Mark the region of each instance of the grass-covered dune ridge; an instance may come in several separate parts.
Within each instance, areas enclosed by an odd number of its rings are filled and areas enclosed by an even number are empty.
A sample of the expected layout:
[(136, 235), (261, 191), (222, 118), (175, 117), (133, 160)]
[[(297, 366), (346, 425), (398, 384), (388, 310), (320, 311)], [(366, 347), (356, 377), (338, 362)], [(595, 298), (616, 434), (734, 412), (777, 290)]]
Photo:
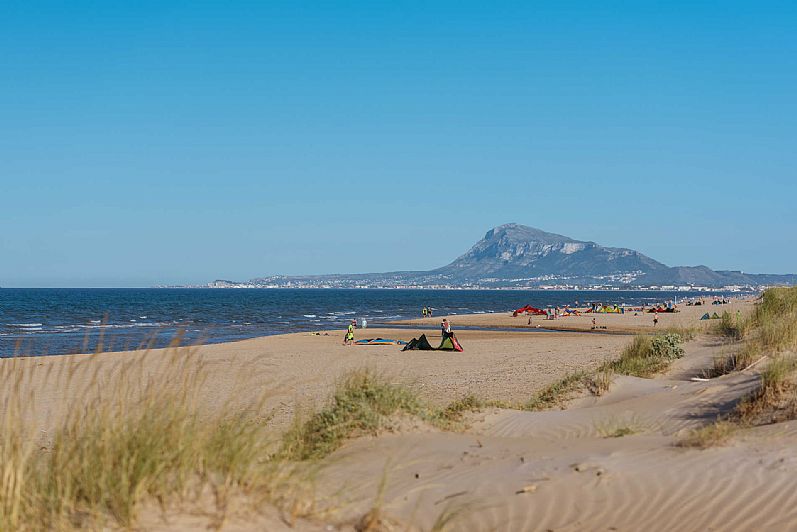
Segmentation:
[[(18, 383), (4, 392), (0, 444), (0, 530), (55, 530), (112, 526), (133, 527), (142, 504), (147, 501), (166, 506), (197, 498), (199, 491), (211, 487), (218, 512), (223, 512), (228, 495), (242, 492), (273, 503), (298, 516), (310, 509), (296, 507), (311, 499), (300, 496), (305, 471), (293, 464), (268, 459), (275, 440), (268, 432), (258, 403), (244, 409), (219, 408), (211, 412), (200, 407), (199, 384), (208, 377), (204, 367), (186, 351), (173, 351), (161, 357), (154, 372), (145, 372), (143, 359), (124, 360), (112, 376), (101, 378), (88, 358), (80, 369), (71, 369), (69, 375), (58, 375), (68, 387), (81, 387), (65, 409), (68, 413), (46, 434), (32, 432), (30, 410), (35, 407), (35, 397), (23, 392), (21, 385), (37, 367), (24, 359), (5, 361), (1, 368), (3, 383)], [(81, 372), (94, 373), (90, 378), (81, 379)]]

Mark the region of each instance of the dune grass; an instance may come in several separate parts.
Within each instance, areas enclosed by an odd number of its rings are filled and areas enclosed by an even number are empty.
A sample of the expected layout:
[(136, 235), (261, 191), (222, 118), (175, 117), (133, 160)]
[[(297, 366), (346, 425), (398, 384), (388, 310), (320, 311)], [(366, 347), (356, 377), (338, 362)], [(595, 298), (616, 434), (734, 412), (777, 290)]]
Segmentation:
[(720, 444), (727, 440), (734, 431), (740, 428), (797, 419), (797, 307), (797, 287), (781, 288), (768, 288), (762, 295), (753, 312), (746, 317), (724, 313), (716, 332), (738, 342), (737, 350), (729, 356), (715, 359), (711, 376), (717, 376), (747, 368), (756, 361), (768, 359), (760, 374), (760, 383), (756, 390), (741, 400), (729, 417), (697, 430), (687, 438), (685, 445), (704, 447)]
[(533, 411), (549, 409), (556, 406), (560, 406), (574, 393), (580, 390), (584, 387), (589, 374), (585, 371), (577, 371), (569, 374), (549, 385), (534, 395), (531, 399), (521, 406), (521, 409)]
[(345, 440), (358, 436), (369, 435), (374, 436), (385, 430), (389, 430), (398, 417), (407, 416), (444, 430), (455, 430), (462, 427), (462, 422), (466, 412), (479, 410), (483, 404), (473, 394), (454, 401), (442, 409), (436, 408), (421, 400), (412, 386), (392, 382), (383, 375), (369, 369), (361, 369), (348, 374), (338, 384), (331, 400), (324, 408), (306, 418), (299, 414), (295, 418), (293, 426), (283, 436), (280, 456), (290, 460), (317, 460), (326, 456), (341, 446)]
[(618, 358), (603, 363), (594, 371), (578, 371), (569, 373), (532, 396), (526, 403), (520, 405), (520, 409), (533, 411), (544, 410), (564, 406), (569, 399), (579, 392), (588, 391), (597, 397), (608, 391), (616, 375), (625, 375), (648, 378), (669, 368), (673, 361), (683, 356), (684, 351), (682, 345), (685, 339), (690, 339), (694, 336), (692, 330), (686, 329), (679, 333), (670, 331), (655, 335), (636, 335), (630, 344), (625, 347)]
[[(200, 491), (209, 486), (215, 495), (217, 512), (223, 513), (228, 495), (240, 492), (273, 503), (295, 517), (309, 513), (312, 505), (306, 475), (310, 469), (270, 459), (274, 438), (268, 433), (259, 403), (232, 410), (228, 404), (213, 410), (202, 408), (199, 393), (206, 376), (205, 368), (187, 353), (175, 351), (146, 366), (143, 357), (133, 357), (116, 365), (113, 372), (101, 373), (91, 357), (79, 365), (72, 365), (66, 374), (48, 375), (52, 382), (79, 390), (64, 408), (65, 415), (52, 423), (54, 428), (45, 435), (33, 433), (35, 397), (24, 390), (22, 384), (3, 390), (2, 431), (0, 438), (0, 530), (60, 530), (80, 528), (135, 527), (138, 512), (146, 501), (166, 506), (196, 499)], [(25, 360), (5, 360), (0, 367), (3, 382), (31, 383), (37, 365)]]
[(599, 421), (595, 423), (595, 429), (602, 438), (619, 438), (639, 433), (645, 429), (644, 425), (634, 416), (627, 418), (610, 418), (605, 420)]
[(723, 445), (729, 441), (733, 435), (739, 428), (738, 424), (732, 422), (727, 420), (718, 420), (710, 424), (694, 430), (689, 433), (686, 437), (677, 442), (677, 446), (703, 449)]
[(765, 290), (752, 313), (746, 316), (724, 312), (721, 320), (715, 328), (716, 333), (739, 343), (734, 353), (726, 357), (717, 360), (713, 369), (712, 376), (717, 376), (746, 368), (765, 355), (797, 350), (797, 287), (778, 287)]
[(618, 374), (647, 378), (664, 371), (670, 366), (673, 361), (683, 356), (684, 352), (682, 345), (683, 341), (682, 337), (676, 333), (668, 333), (654, 336), (642, 335), (635, 336), (632, 342), (622, 352), (619, 358), (602, 365), (601, 370), (610, 370)]

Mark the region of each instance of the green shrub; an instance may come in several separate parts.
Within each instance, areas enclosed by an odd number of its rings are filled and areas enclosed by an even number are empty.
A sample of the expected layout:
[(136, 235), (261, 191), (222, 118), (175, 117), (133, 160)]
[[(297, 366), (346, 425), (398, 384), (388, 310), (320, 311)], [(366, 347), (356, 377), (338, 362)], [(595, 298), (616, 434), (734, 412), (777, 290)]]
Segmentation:
[(629, 346), (625, 348), (618, 359), (602, 365), (601, 370), (610, 370), (620, 374), (641, 377), (649, 377), (667, 369), (673, 361), (683, 356), (682, 337), (674, 332), (661, 335), (650, 336), (644, 335), (637, 335)]

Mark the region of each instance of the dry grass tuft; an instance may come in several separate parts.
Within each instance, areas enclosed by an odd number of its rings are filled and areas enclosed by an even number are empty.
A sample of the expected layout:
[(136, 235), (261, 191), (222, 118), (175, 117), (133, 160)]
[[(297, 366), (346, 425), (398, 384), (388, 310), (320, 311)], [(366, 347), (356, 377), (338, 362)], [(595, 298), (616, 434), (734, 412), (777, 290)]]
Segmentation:
[(533, 411), (543, 410), (563, 405), (570, 396), (584, 387), (589, 374), (583, 371), (579, 371), (567, 375), (561, 379), (553, 383), (533, 396), (528, 402), (521, 406), (521, 409)]
[(587, 387), (592, 394), (596, 396), (601, 396), (609, 390), (614, 380), (615, 375), (614, 370), (610, 367), (605, 367), (605, 366), (598, 369), (595, 373), (588, 377), (587, 382)]
[(645, 427), (635, 416), (629, 419), (618, 419), (614, 418), (595, 423), (595, 428), (599, 435), (604, 438), (619, 438), (639, 433), (643, 431)]
[(739, 428), (738, 424), (725, 420), (718, 420), (713, 423), (692, 431), (684, 438), (678, 442), (678, 446), (703, 449), (723, 445), (728, 442), (733, 435)]

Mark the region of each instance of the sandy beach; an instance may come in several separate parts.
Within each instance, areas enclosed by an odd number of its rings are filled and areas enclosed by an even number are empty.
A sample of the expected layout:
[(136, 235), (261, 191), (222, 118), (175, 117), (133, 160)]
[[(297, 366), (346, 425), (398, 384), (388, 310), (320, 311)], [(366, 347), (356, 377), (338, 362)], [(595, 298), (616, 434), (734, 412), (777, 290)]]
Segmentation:
[[(265, 395), (265, 406), (275, 430), (283, 429), (291, 422), (296, 406), (311, 408), (326, 401), (341, 378), (351, 371), (364, 368), (372, 369), (399, 382), (416, 386), (425, 398), (440, 406), (471, 393), (489, 400), (522, 401), (547, 384), (573, 371), (593, 367), (615, 355), (629, 339), (612, 335), (529, 331), (525, 332), (459, 331), (457, 336), (465, 347), (465, 352), (412, 351), (402, 352), (400, 346), (343, 346), (341, 330), (271, 336), (235, 342), (165, 350), (37, 357), (16, 359), (15, 364), (36, 366), (33, 381), (25, 385), (36, 392), (36, 414), (44, 430), (69, 398), (83, 389), (89, 379), (106, 379), (132, 365), (145, 374), (158, 374), (164, 359), (172, 356), (187, 357), (208, 370), (209, 378), (202, 385), (201, 397), (212, 408), (231, 403), (243, 407)], [(434, 346), (440, 342), (440, 330), (370, 328), (357, 331), (357, 338), (392, 338), (406, 341), (425, 333)], [(10, 364), (10, 360), (1, 360), (0, 364)]]
[[(797, 467), (797, 425), (790, 423), (752, 429), (729, 446), (703, 451), (677, 447), (684, 435), (727, 411), (759, 382), (755, 368), (706, 381), (695, 381), (728, 346), (714, 336), (700, 334), (686, 345), (686, 355), (663, 374), (649, 379), (616, 375), (607, 394), (572, 401), (567, 408), (533, 412), (487, 406), (471, 416), (466, 429), (448, 433), (419, 422), (382, 435), (351, 440), (327, 459), (316, 481), (319, 508), (332, 507), (323, 520), (294, 521), (295, 529), (352, 529), (373, 504), (377, 491), (386, 516), (381, 529), (432, 530), (443, 516), (451, 515), (450, 530), (708, 530), (782, 529), (797, 518), (797, 495), (790, 489)], [(29, 426), (45, 436), (61, 416), (80, 403), (87, 388), (103, 395), (102, 383), (123, 371), (133, 380), (157, 376), (169, 356), (208, 370), (199, 395), (208, 409), (245, 409), (263, 395), (262, 418), (277, 435), (291, 424), (296, 410), (323, 407), (343, 375), (366, 367), (416, 390), (422, 399), (441, 407), (471, 393), (490, 404), (521, 403), (546, 386), (575, 371), (594, 369), (604, 361), (616, 358), (631, 338), (626, 332), (653, 332), (652, 315), (598, 315), (607, 331), (589, 332), (591, 316), (556, 319), (556, 323), (574, 331), (525, 330), (503, 331), (489, 328), (524, 328), (525, 317), (512, 318), (510, 314), (451, 316), (454, 325), (483, 326), (485, 330), (457, 330), (464, 352), (407, 351), (395, 346), (342, 346), (341, 330), (282, 335), (230, 343), (141, 352), (39, 357), (0, 361), (0, 369), (27, 368), (28, 379), (18, 384), (22, 393), (34, 398), (27, 410)], [(706, 327), (699, 317), (708, 310), (749, 312), (753, 303), (741, 301), (718, 307), (682, 307), (680, 313), (661, 315), (658, 327)], [(372, 328), (357, 331), (357, 338), (397, 338), (405, 341), (425, 333), (435, 345), (440, 331), (411, 328), (439, 322), (436, 318), (406, 322), (407, 328)], [(267, 507), (255, 515), (230, 517), (222, 528), (232, 530), (291, 528), (277, 512)], [(159, 512), (144, 512), (142, 519), (148, 529), (201, 529), (208, 520), (190, 513), (175, 513), (167, 525)], [(625, 437), (610, 437), (622, 427)]]
[[(591, 331), (593, 317), (600, 332), (629, 334), (638, 333), (652, 333), (659, 329), (687, 327), (705, 328), (711, 325), (712, 320), (699, 320), (705, 313), (721, 315), (724, 311), (734, 314), (738, 309), (744, 311), (751, 303), (750, 299), (731, 299), (727, 305), (712, 305), (709, 298), (707, 305), (691, 306), (679, 305), (676, 313), (658, 313), (658, 324), (654, 325), (654, 314), (648, 312), (649, 307), (644, 311), (628, 311), (622, 314), (602, 313), (586, 313), (583, 307), (580, 315), (564, 316), (551, 320), (543, 316), (522, 314), (514, 317), (511, 312), (458, 315), (444, 315), (408, 320), (395, 321), (394, 324), (438, 326), (442, 318), (447, 318), (456, 326), (521, 329), (544, 328), (565, 331)], [(531, 316), (531, 326), (527, 323)]]

